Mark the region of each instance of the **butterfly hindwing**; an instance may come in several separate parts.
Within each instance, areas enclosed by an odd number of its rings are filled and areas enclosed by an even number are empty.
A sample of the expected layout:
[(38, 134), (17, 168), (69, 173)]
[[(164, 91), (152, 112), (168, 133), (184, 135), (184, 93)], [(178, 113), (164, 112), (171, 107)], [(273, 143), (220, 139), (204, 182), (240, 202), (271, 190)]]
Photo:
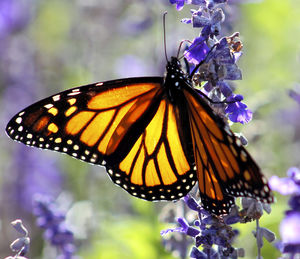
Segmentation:
[(25, 144), (68, 154), (83, 161), (106, 166), (108, 172), (112, 180), (134, 196), (149, 200), (173, 200), (184, 196), (193, 186), (196, 182), (196, 173), (191, 167), (191, 159), (186, 150), (183, 137), (180, 133), (183, 125), (180, 121), (178, 108), (170, 103), (162, 87), (162, 78), (157, 77), (149, 78), (134, 78), (97, 83), (68, 90), (45, 99), (30, 106), (19, 113), (8, 123), (6, 131), (10, 137)]
[(187, 88), (184, 92), (187, 102), (191, 133), (194, 149), (194, 154), (198, 177), (201, 200), (205, 208), (216, 214), (222, 214), (227, 213), (234, 202), (234, 197), (254, 197), (264, 202), (272, 202), (273, 198), (270, 194), (270, 190), (264, 177), (255, 162), (242, 145), (241, 142), (233, 133), (220, 117), (218, 117), (199, 95), (195, 90)]

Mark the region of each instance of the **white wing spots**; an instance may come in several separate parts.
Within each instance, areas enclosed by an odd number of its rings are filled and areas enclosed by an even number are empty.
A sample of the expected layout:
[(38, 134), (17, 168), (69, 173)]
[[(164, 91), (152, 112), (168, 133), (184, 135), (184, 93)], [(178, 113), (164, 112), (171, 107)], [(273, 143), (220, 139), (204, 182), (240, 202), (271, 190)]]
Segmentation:
[(85, 160), (86, 160), (86, 157), (82, 155), (80, 158), (80, 159)]
[(84, 154), (85, 153), (87, 155), (91, 154), (90, 153), (90, 151), (89, 150), (85, 150)]
[(95, 85), (96, 86), (102, 86), (103, 84), (103, 82), (100, 82)]
[(40, 142), (44, 142), (45, 139), (42, 137), (40, 137), (39, 140)]
[(247, 160), (247, 155), (245, 151), (243, 150), (241, 150), (241, 152), (240, 157), (243, 162), (246, 162)]
[(69, 96), (74, 96), (80, 94), (80, 92), (79, 92), (75, 91), (77, 92), (72, 92), (67, 95)]
[(93, 163), (97, 162), (96, 161), (96, 159), (94, 158), (90, 158), (90, 162)]
[(68, 150), (69, 149), (65, 147), (61, 150), (64, 152), (67, 152)]
[(26, 137), (29, 139), (32, 139), (33, 135), (30, 133), (28, 133)]
[(70, 138), (68, 141), (67, 139), (67, 144), (70, 145), (74, 144), (73, 143), (73, 142)]
[(62, 142), (62, 138), (58, 137), (60, 138), (57, 138), (53, 141), (56, 143), (61, 143)]
[(101, 165), (105, 166), (103, 165), (106, 165), (106, 161), (104, 159), (101, 164)]
[(263, 175), (262, 180), (264, 184), (266, 184), (269, 182), (267, 180)]
[(229, 127), (226, 125), (224, 128), (225, 132), (230, 136), (233, 136), (233, 134)]
[(72, 152), (72, 156), (77, 157), (78, 155), (78, 154), (74, 152), (73, 154)]
[(23, 126), (19, 126), (18, 131), (21, 132), (23, 131)]
[(24, 115), (25, 111), (23, 111), (18, 114), (20, 116)]
[(20, 124), (22, 122), (22, 118), (20, 117), (19, 117), (14, 121), (18, 124)]
[(56, 102), (60, 100), (60, 95), (59, 94), (52, 97), (52, 98), (54, 102)]
[(54, 150), (57, 151), (60, 149), (57, 145), (55, 148), (54, 146)]
[(43, 106), (47, 109), (48, 109), (52, 108), (54, 105), (50, 103), (51, 104), (47, 104)]
[(79, 150), (79, 146), (78, 145), (74, 145), (73, 148), (75, 150)]
[(236, 138), (236, 143), (238, 147), (239, 145), (239, 148), (242, 144), (241, 140), (238, 138)]

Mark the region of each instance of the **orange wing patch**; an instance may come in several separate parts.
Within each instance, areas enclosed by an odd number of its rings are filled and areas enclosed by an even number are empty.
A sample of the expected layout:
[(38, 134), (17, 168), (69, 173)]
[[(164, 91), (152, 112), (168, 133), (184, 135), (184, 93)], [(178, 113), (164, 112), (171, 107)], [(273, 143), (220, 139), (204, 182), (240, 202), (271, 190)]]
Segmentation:
[(156, 113), (146, 128), (144, 132), (136, 142), (131, 150), (119, 165), (119, 169), (129, 175), (132, 183), (137, 185), (150, 187), (161, 186), (170, 186), (173, 184), (178, 182), (180, 175), (185, 175), (192, 170), (191, 169), (182, 146), (182, 140), (180, 139), (176, 122), (174, 107), (164, 98), (160, 103), (160, 104)]

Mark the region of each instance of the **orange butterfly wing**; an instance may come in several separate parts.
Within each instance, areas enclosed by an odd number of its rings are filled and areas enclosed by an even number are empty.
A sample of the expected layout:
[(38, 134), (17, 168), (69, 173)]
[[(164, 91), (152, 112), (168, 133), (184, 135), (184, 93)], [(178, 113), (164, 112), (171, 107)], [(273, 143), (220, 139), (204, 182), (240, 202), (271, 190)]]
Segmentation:
[(116, 80), (79, 87), (62, 92), (31, 105), (12, 118), (8, 124), (6, 130), (9, 136), (15, 140), (20, 141), (28, 145), (57, 151), (68, 154), (83, 161), (106, 166), (108, 173), (113, 181), (134, 196), (149, 200), (172, 200), (180, 198), (190, 191), (197, 180), (197, 175), (191, 167), (192, 163), (192, 154), (187, 151), (184, 135), (182, 131), (183, 123), (176, 105), (171, 104), (162, 86), (164, 78), (156, 77), (149, 78), (136, 78)]
[(199, 185), (201, 200), (205, 208), (216, 214), (223, 214), (228, 213), (230, 208), (234, 202), (234, 198), (239, 196), (256, 198), (264, 202), (271, 203), (273, 200), (266, 178), (261, 173), (259, 168), (249, 154), (241, 144), (240, 140), (238, 139), (220, 117), (216, 115), (213, 111), (197, 92), (189, 88), (183, 90), (186, 99), (189, 117), (189, 121), (193, 145), (194, 155)]

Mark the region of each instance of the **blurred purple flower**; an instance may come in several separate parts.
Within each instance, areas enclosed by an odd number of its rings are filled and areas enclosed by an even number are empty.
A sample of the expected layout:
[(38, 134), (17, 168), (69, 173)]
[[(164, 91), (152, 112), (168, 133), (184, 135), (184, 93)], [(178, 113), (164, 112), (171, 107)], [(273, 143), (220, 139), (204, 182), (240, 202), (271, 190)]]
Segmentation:
[(129, 77), (144, 76), (148, 74), (153, 74), (157, 73), (158, 75), (158, 71), (153, 70), (151, 67), (146, 64), (143, 60), (136, 56), (132, 55), (125, 55), (120, 58), (117, 61), (115, 65), (116, 69), (115, 69), (118, 74), (119, 77)]
[(271, 189), (279, 192), (283, 195), (292, 195), (289, 200), (290, 210), (286, 211), (286, 215), (280, 224), (280, 228), (281, 242), (278, 243), (277, 246), (282, 253), (287, 253), (291, 254), (291, 259), (296, 253), (300, 253), (300, 198), (300, 171), (297, 167), (292, 167), (287, 171), (288, 178), (281, 178), (281, 179), (276, 176), (272, 176), (270, 180), (270, 185)]
[(20, 0), (1, 0), (0, 3), (0, 39), (1, 39), (11, 33), (17, 30), (19, 30), (27, 26), (28, 23), (30, 19), (31, 5), (31, 4), (26, 1)]
[(293, 89), (289, 91), (289, 96), (293, 99), (300, 105), (300, 95), (299, 91), (300, 87), (298, 84), (297, 87), (297, 91), (295, 88), (295, 90)]
[(242, 98), (243, 99), (241, 95), (232, 95), (226, 98), (227, 103), (228, 102), (234, 102), (232, 103), (228, 103), (228, 105), (226, 109), (225, 108), (225, 113), (228, 114), (229, 119), (233, 122), (238, 122), (242, 124), (247, 123), (252, 119), (252, 111), (248, 109), (247, 105), (241, 102)]
[(45, 230), (44, 235), (44, 239), (51, 243), (51, 244), (59, 249), (61, 253), (57, 258), (62, 259), (69, 259), (73, 258), (76, 248), (74, 244), (74, 238), (73, 233), (70, 229), (65, 222), (66, 216), (65, 218), (66, 213), (59, 209), (53, 200), (49, 196), (39, 195), (35, 196), (33, 213), (37, 218), (37, 225)]
[(284, 253), (292, 253), (290, 254), (300, 253), (300, 234), (299, 236), (300, 230), (300, 212), (296, 212), (292, 211), (294, 212), (288, 212), (286, 216), (282, 221), (280, 225), (280, 236), (281, 234), (283, 248), (281, 252)]
[(300, 194), (300, 186), (295, 183), (291, 178), (280, 178), (277, 176), (272, 176), (269, 180), (269, 184), (271, 189), (274, 191), (276, 191), (283, 195), (289, 195), (296, 194)]
[(34, 195), (38, 194), (57, 195), (61, 190), (63, 180), (62, 175), (55, 164), (54, 160), (49, 158), (43, 154), (38, 150), (30, 150), (25, 146), (21, 145), (16, 148), (16, 153), (12, 155), (15, 159), (14, 165), (13, 163), (11, 170), (14, 174), (16, 178), (14, 181), (13, 195), (16, 197), (12, 199), (18, 201), (19, 205), (23, 207), (26, 211), (31, 212), (32, 210), (32, 200)]

